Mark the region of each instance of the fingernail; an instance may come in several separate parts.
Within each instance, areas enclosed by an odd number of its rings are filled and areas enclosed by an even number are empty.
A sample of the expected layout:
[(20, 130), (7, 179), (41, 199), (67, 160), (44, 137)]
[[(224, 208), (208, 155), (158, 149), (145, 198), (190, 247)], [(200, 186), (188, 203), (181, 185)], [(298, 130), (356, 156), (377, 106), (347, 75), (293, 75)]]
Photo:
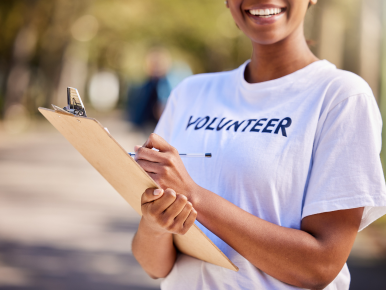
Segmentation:
[(153, 193), (156, 197), (157, 196), (161, 194), (163, 190), (161, 189), (155, 189)]

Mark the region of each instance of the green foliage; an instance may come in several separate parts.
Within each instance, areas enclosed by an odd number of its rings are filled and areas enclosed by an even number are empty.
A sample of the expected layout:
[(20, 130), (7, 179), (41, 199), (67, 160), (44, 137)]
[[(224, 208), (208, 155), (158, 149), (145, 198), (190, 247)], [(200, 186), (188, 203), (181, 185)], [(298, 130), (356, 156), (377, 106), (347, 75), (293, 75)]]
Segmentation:
[[(0, 92), (3, 108), (14, 102), (36, 104), (32, 99), (39, 95), (39, 103), (49, 104), (56, 94), (66, 58), (69, 54), (80, 55), (87, 62), (88, 74), (105, 69), (115, 71), (124, 82), (133, 82), (141, 79), (144, 74), (143, 69), (144, 57), (148, 49), (156, 45), (167, 47), (173, 58), (183, 60), (189, 63), (195, 73), (218, 71), (233, 69), (249, 58), (251, 51), (250, 43), (237, 28), (222, 0), (199, 0), (191, 1), (169, 0), (94, 0), (75, 1), (63, 0), (14, 0), (12, 1), (0, 1), (0, 25), (2, 29), (0, 36)], [(8, 95), (6, 83), (10, 73), (17, 64), (25, 65), (31, 73), (39, 72), (39, 76), (31, 75), (29, 87), (18, 97)], [(74, 37), (75, 22), (85, 15), (92, 15), (96, 19), (98, 26), (97, 34), (90, 40), (82, 43)], [(31, 49), (20, 56), (17, 51), (28, 39), (32, 40)], [(83, 47), (81, 52), (74, 51), (73, 47)], [(45, 96), (45, 102), (40, 96)]]

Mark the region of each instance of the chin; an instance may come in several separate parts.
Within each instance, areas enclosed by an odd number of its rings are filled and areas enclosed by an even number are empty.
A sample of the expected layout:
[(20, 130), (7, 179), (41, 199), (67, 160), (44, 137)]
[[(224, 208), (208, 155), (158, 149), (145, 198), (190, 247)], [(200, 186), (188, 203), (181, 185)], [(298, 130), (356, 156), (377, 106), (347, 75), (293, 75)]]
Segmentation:
[(286, 36), (278, 35), (275, 33), (261, 33), (257, 34), (248, 36), (250, 40), (254, 43), (262, 45), (271, 45), (279, 42), (286, 38), (284, 37)]
[(289, 35), (288, 36), (289, 32), (287, 29), (284, 29), (275, 25), (275, 26), (269, 28), (267, 27), (261, 27), (260, 29), (256, 29), (249, 27), (241, 27), (239, 26), (244, 33), (252, 42), (253, 43), (264, 45), (271, 45), (279, 42), (286, 39)]

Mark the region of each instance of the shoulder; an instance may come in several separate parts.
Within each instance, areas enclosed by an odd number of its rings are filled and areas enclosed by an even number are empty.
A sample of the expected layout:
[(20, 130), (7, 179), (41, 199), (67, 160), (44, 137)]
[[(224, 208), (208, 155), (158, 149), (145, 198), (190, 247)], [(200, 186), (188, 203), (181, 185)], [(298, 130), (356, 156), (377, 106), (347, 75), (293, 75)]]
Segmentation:
[(351, 72), (339, 69), (331, 70), (330, 81), (331, 84), (330, 89), (333, 91), (339, 92), (343, 92), (348, 95), (366, 94), (371, 95), (373, 94), (370, 87), (364, 79), (357, 75)]
[(322, 80), (325, 91), (326, 101), (332, 106), (333, 106), (351, 97), (358, 96), (362, 96), (366, 98), (371, 102), (375, 100), (373, 93), (370, 87), (364, 79), (357, 75), (351, 72), (339, 69), (332, 65), (330, 65), (324, 70), (320, 72), (322, 74), (320, 79)]
[(366, 120), (373, 120), (369, 123), (376, 124), (377, 128), (381, 128), (382, 124), (382, 120), (377, 102), (370, 87), (364, 79), (354, 73), (338, 69), (334, 66), (330, 64), (325, 70), (320, 72), (319, 76), (319, 84), (318, 89), (323, 90), (324, 97), (319, 117), (319, 121), (322, 126), (325, 126), (326, 122), (333, 122), (336, 124), (342, 122), (347, 122), (351, 124), (353, 120), (357, 119)]

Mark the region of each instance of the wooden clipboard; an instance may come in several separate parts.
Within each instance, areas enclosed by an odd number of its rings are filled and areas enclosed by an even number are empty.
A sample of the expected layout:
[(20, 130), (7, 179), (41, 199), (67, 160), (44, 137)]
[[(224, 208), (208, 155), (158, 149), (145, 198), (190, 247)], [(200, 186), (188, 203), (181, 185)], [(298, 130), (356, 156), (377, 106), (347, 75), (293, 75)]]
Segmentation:
[[(39, 110), (44, 116), (86, 159), (115, 189), (141, 216), (141, 195), (148, 188), (158, 188), (158, 186), (150, 177), (129, 155), (105, 129), (97, 120), (90, 118), (72, 115), (44, 108), (39, 108)], [(179, 251), (183, 253), (212, 264), (220, 266), (231, 270), (238, 271), (238, 267), (234, 265), (208, 237), (194, 224), (185, 235), (174, 235), (174, 242)]]

